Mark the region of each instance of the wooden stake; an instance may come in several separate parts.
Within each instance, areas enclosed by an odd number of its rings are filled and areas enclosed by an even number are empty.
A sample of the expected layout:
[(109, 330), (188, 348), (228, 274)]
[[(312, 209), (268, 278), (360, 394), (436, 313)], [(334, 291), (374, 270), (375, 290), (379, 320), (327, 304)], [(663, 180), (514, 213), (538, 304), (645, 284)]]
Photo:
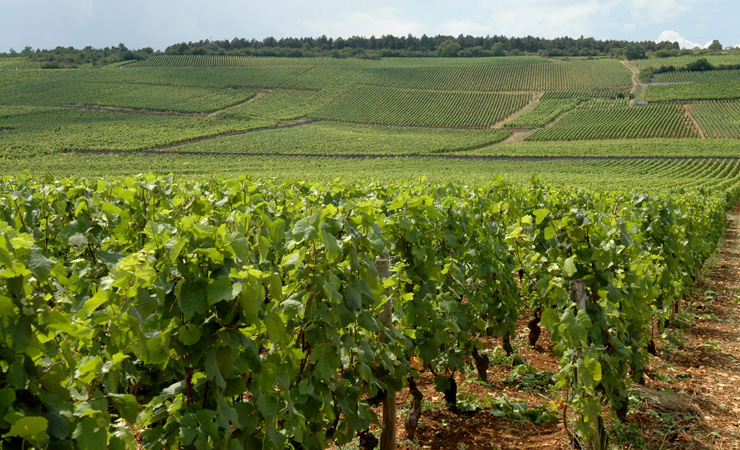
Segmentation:
[[(587, 294), (585, 288), (585, 281), (578, 279), (580, 280), (571, 280), (569, 283), (569, 294), (571, 301), (577, 304), (579, 310), (586, 311)], [(594, 425), (595, 430), (590, 443), (590, 448), (594, 450), (601, 450), (606, 448), (606, 443), (608, 442), (604, 433), (604, 429), (603, 420), (600, 414), (596, 418)], [(582, 358), (582, 352), (580, 348), (577, 351), (577, 357)], [(587, 344), (591, 342), (587, 337)], [(576, 371), (576, 378), (578, 375)]]
[[(383, 403), (383, 413), (382, 430), (380, 440), (380, 450), (395, 450), (396, 424), (396, 412), (395, 391), (387, 390)], [(380, 313), (379, 318), (385, 327), (392, 327), (392, 302), (390, 298), (390, 290), (386, 288), (385, 295), (389, 298), (384, 305), (384, 310)], [(375, 265), (382, 280), (390, 277), (390, 261), (387, 259), (375, 259)]]

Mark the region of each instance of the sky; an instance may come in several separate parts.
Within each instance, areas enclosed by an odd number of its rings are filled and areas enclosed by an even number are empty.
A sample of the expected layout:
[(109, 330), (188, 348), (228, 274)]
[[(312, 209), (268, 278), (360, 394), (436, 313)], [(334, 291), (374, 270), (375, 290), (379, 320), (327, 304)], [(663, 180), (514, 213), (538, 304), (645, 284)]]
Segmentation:
[(533, 36), (551, 38), (566, 36), (637, 41), (678, 41), (683, 48), (704, 47), (717, 38), (725, 47), (740, 46), (740, 0), (462, 0), (450, 1), (420, 0), (407, 1), (371, 0), (266, 0), (260, 1), (244, 0), (0, 0), (0, 53), (12, 48), (19, 51), (26, 47), (48, 49), (60, 46), (82, 48), (89, 45), (98, 48), (124, 43), (130, 49), (149, 47), (160, 51), (172, 44), (188, 41), (241, 38), (261, 40), (266, 37), (335, 37), (396, 35), (474, 35)]

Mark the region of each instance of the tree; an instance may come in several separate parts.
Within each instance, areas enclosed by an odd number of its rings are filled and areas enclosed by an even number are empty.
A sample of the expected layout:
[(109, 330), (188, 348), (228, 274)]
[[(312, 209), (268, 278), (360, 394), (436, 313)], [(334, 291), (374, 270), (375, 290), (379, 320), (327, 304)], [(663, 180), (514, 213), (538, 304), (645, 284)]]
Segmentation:
[(444, 57), (454, 57), (458, 56), (458, 54), (461, 48), (460, 44), (451, 40), (446, 40), (440, 44), (437, 50), (439, 56)]
[(643, 46), (634, 43), (630, 43), (625, 47), (624, 51), (626, 59), (630, 60), (643, 59), (647, 58), (646, 52)]
[(717, 51), (721, 51), (723, 48), (722, 44), (717, 40), (713, 40), (711, 44), (708, 47), (709, 50)]
[(492, 56), (497, 56), (497, 57), (506, 55), (504, 44), (500, 42), (496, 42), (496, 43), (492, 45), (491, 50)]
[(686, 70), (693, 71), (706, 71), (716, 69), (706, 58), (701, 58), (692, 63), (686, 64)]

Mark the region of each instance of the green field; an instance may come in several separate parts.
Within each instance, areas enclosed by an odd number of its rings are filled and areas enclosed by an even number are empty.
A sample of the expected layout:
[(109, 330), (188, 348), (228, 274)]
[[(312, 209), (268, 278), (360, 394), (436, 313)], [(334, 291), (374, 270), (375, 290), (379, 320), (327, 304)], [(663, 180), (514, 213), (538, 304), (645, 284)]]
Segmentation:
[(203, 117), (164, 116), (115, 112), (80, 111), (74, 108), (28, 107), (0, 107), (0, 156), (6, 158), (24, 158), (71, 150), (140, 150), (164, 146), (197, 139), (254, 129), (274, 126), (274, 122), (258, 119), (219, 119)]
[(687, 138), (697, 137), (698, 133), (689, 119), (685, 114), (683, 106), (674, 105), (641, 106), (637, 107), (588, 105), (579, 107), (550, 127), (541, 129), (526, 138), (530, 141), (608, 139)]

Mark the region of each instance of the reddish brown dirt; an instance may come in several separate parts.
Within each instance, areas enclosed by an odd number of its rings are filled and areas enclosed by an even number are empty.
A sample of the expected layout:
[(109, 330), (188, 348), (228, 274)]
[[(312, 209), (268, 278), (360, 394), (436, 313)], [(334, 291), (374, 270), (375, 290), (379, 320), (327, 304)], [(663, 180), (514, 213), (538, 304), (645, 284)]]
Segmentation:
[(692, 122), (694, 127), (697, 131), (700, 138), (702, 139), (706, 139), (704, 134), (696, 119), (695, 118), (691, 113), (689, 109), (688, 105), (684, 105), (685, 113), (685, 114)]

